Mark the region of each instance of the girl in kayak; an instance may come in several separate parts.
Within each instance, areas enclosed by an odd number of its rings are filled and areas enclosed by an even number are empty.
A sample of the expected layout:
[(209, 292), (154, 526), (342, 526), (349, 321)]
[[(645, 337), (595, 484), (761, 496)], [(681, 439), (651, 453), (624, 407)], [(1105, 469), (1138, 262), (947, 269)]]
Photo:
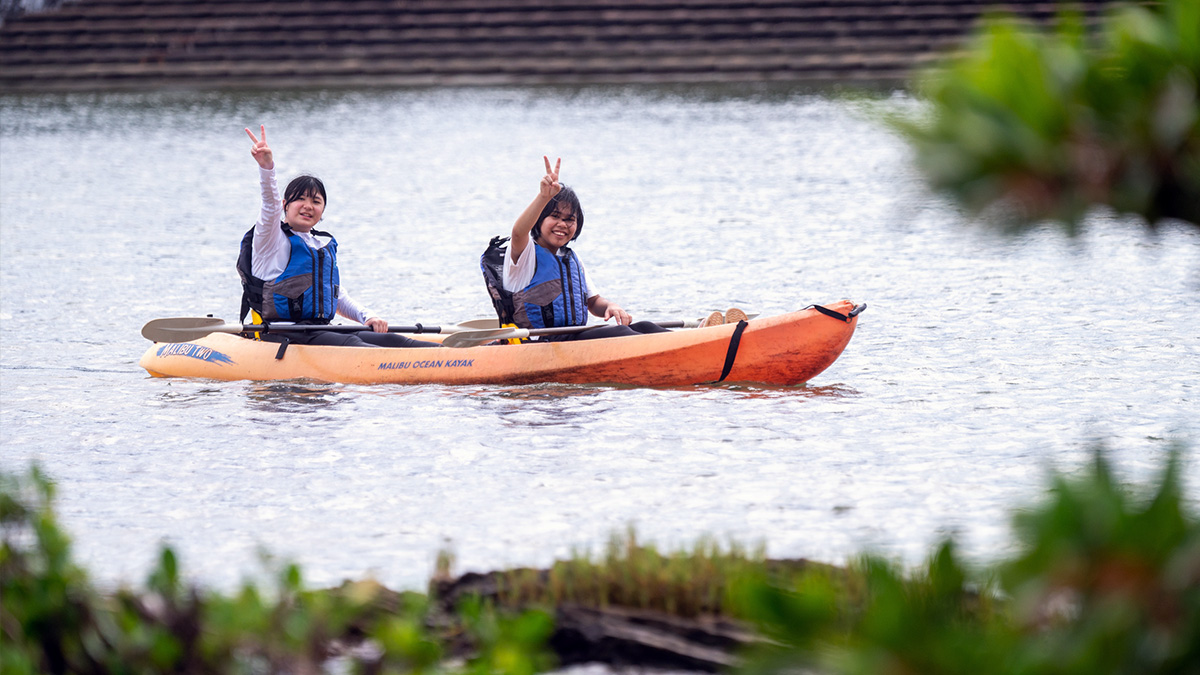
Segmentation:
[(617, 323), (542, 339), (573, 340), (624, 336), (667, 331), (652, 322), (644, 321), (633, 323), (630, 314), (614, 302), (601, 296), (589, 280), (577, 256), (567, 245), (579, 237), (583, 226), (584, 216), (578, 197), (572, 189), (559, 183), (560, 159), (551, 167), (548, 157), (544, 157), (546, 175), (541, 179), (538, 194), (514, 223), (508, 249), (503, 265), (503, 288), (513, 294), (513, 320), (521, 328), (536, 328), (586, 325), (588, 313)]
[(370, 329), (352, 333), (314, 330), (288, 333), (288, 341), (299, 344), (370, 347), (441, 347), (436, 343), (416, 340), (387, 331), (388, 323), (373, 312), (354, 301), (340, 284), (337, 257), (337, 243), (333, 236), (313, 228), (322, 220), (326, 202), (324, 183), (312, 176), (301, 175), (290, 182), (281, 198), (276, 181), (272, 150), (268, 147), (263, 124), (260, 128), (261, 138), (246, 130), (253, 143), (251, 154), (258, 164), (262, 202), (260, 218), (243, 239), (237, 267), (243, 283), (242, 321), (251, 308), (264, 320), (308, 324), (329, 324), (336, 314), (364, 324)]

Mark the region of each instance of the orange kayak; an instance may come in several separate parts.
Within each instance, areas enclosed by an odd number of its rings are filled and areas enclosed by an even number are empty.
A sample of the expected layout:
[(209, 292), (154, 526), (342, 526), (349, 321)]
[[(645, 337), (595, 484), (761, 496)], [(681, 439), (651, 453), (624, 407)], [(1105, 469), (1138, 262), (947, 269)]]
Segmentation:
[[(290, 345), (278, 360), (279, 344), (218, 332), (187, 343), (154, 343), (138, 362), (153, 376), (266, 381), (299, 379), (343, 383), (454, 384), (606, 383), (651, 386), (679, 386), (721, 381), (792, 385), (806, 382), (828, 368), (844, 350), (854, 332), (862, 307), (845, 300), (823, 306), (749, 321), (739, 331), (736, 323), (627, 337), (559, 342), (537, 342), (437, 349), (408, 349)], [(427, 341), (441, 336), (419, 336)]]

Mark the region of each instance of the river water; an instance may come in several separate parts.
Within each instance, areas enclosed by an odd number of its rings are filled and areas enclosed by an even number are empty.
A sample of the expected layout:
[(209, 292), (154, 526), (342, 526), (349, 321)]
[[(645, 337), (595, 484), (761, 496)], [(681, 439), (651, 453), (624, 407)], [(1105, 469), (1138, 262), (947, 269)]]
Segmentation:
[[(300, 562), (314, 585), (371, 575), (396, 588), (423, 588), (439, 549), (453, 550), (460, 571), (547, 563), (574, 550), (599, 550), (610, 535), (633, 524), (642, 538), (672, 548), (706, 535), (766, 546), (769, 555), (840, 562), (866, 549), (918, 564), (939, 537), (956, 532), (968, 556), (984, 562), (1012, 552), (1009, 514), (1043, 493), (1047, 467), (1079, 472), (1097, 443), (1105, 444), (1122, 480), (1143, 481), (1155, 475), (1172, 444), (1200, 442), (1200, 232), (1170, 226), (1153, 235), (1099, 213), (1076, 241), (1048, 228), (1009, 239), (977, 226), (921, 187), (906, 148), (872, 113), (913, 103), (900, 95), (859, 102), (795, 91), (613, 88), (0, 97), (0, 415), (0, 469), (19, 472), (35, 460), (59, 483), (59, 510), (84, 563), (102, 583), (140, 583), (163, 540), (180, 551), (185, 574), (206, 585), (225, 588), (261, 571), (260, 550)], [(841, 359), (803, 388), (703, 387), (668, 389), (561, 386), (359, 386), (154, 379), (138, 368), (141, 325), (152, 318), (211, 314), (236, 320), (240, 290), (234, 269), (238, 241), (258, 213), (257, 173), (243, 128), (265, 122), (283, 182), (299, 172), (318, 172), (330, 191), (324, 226), (340, 238), (345, 287), (394, 323), (449, 323), (490, 314), (477, 260), (491, 235), (504, 233), (535, 192), (544, 154), (563, 157), (562, 178), (582, 195), (587, 225), (576, 247), (601, 291), (642, 319), (694, 318), (732, 305), (767, 315), (844, 297), (870, 305)], [(1200, 479), (1193, 449), (1184, 478), (1193, 505)]]

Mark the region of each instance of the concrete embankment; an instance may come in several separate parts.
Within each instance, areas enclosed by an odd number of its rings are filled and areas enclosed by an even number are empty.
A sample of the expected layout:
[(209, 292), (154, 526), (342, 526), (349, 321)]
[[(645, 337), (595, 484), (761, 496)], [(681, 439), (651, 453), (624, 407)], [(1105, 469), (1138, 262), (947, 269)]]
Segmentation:
[[(373, 87), (378, 86), (740, 82), (900, 82), (941, 51), (953, 48), (986, 12), (998, 7), (1040, 23), (1051, 20), (1063, 5), (1052, 1), (787, 0), (554, 0), (266, 0), (78, 0), (49, 10), (10, 17), (0, 29), (0, 91), (90, 91), (180, 88)], [(1078, 3), (1093, 18), (1112, 2), (1089, 1)]]

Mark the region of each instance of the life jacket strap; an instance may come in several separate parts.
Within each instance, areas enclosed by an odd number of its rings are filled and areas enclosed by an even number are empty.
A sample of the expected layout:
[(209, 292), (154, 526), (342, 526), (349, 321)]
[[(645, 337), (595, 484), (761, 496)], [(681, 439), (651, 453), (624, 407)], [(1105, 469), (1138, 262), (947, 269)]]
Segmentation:
[[(506, 340), (507, 344), (513, 345), (517, 345), (521, 344), (527, 340), (519, 338), (510, 338)], [(501, 328), (510, 328), (515, 329), (513, 330), (520, 328), (514, 323), (501, 324)]]
[[(251, 308), (249, 311), (250, 320), (253, 325), (265, 325), (261, 315), (255, 310)], [(254, 339), (257, 340), (262, 340), (262, 332), (254, 332), (249, 335)]]

